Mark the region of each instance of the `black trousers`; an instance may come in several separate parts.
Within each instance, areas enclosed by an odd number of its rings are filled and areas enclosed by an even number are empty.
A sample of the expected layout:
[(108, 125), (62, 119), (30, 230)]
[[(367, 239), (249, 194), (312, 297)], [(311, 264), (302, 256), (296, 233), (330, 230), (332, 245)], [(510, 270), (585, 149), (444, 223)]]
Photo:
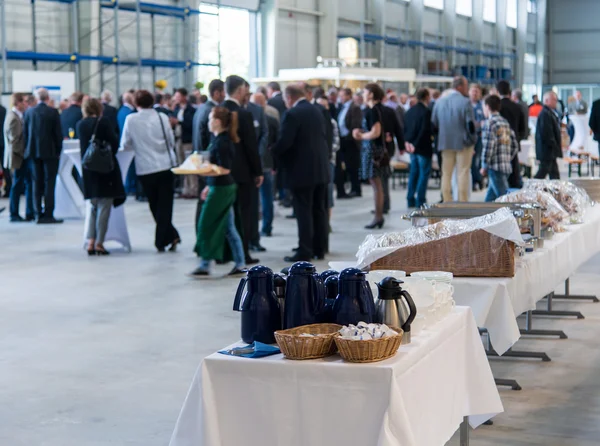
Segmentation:
[[(356, 142), (351, 136), (348, 136), (340, 139), (340, 149), (337, 154), (336, 161), (335, 181), (338, 197), (346, 195), (344, 187), (347, 178), (350, 180), (352, 189), (350, 190), (360, 197), (361, 193), (361, 184), (359, 179), (360, 159), (360, 149), (357, 147)], [(344, 171), (342, 163), (346, 166)]]
[(511, 161), (512, 168), (512, 172), (509, 176), (508, 181), (509, 188), (515, 188), (519, 189), (523, 187), (523, 183), (521, 175), (519, 158), (517, 154)]
[(180, 238), (179, 234), (172, 223), (172, 219), (174, 199), (174, 175), (169, 169), (161, 172), (138, 176), (146, 194), (151, 212), (156, 223), (155, 238), (155, 245), (157, 249), (161, 250), (175, 241)]
[(243, 244), (244, 252), (246, 259), (250, 258), (249, 247), (249, 242), (252, 235), (252, 223), (253, 213), (252, 211), (253, 195), (258, 189), (253, 181), (246, 183), (238, 183), (237, 195), (235, 205), (235, 209), (241, 222), (243, 233), (241, 235)]
[(260, 199), (259, 195), (260, 189), (255, 186), (252, 191), (252, 200), (250, 210), (250, 230), (249, 243), (253, 245), (260, 245), (259, 220), (259, 205)]
[(328, 246), (328, 223), (327, 200), (327, 184), (322, 184), (304, 188), (296, 188), (292, 189), (293, 195), (293, 205), (298, 227), (299, 245), (299, 251), (296, 253), (301, 257), (312, 259), (313, 256), (323, 256)]
[(539, 168), (534, 178), (537, 179), (544, 179), (548, 174), (550, 179), (560, 179), (560, 175), (558, 165), (556, 159), (550, 160), (541, 160), (540, 163)]
[[(34, 211), (37, 218), (53, 218), (53, 214), (55, 206), (55, 187), (59, 164), (59, 159), (33, 159), (31, 164), (32, 168), (32, 179), (34, 203)], [(44, 202), (44, 205), (42, 209), (42, 197)]]

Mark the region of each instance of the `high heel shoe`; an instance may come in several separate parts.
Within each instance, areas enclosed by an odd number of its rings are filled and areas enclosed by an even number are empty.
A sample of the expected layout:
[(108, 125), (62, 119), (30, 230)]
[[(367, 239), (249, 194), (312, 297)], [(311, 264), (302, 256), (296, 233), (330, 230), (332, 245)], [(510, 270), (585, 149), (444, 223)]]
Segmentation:
[(100, 249), (96, 248), (95, 252), (97, 256), (106, 256), (110, 255), (110, 252), (102, 248), (103, 249)]
[(385, 219), (382, 218), (380, 221), (376, 221), (370, 224), (365, 226), (365, 229), (376, 229), (374, 228), (380, 229), (382, 228), (385, 222)]
[(88, 249), (87, 252), (89, 256), (95, 256), (96, 254), (96, 250), (94, 249)]
[(181, 243), (181, 239), (179, 238), (178, 238), (174, 240), (168, 249), (169, 252), (176, 252), (177, 250), (177, 246)]

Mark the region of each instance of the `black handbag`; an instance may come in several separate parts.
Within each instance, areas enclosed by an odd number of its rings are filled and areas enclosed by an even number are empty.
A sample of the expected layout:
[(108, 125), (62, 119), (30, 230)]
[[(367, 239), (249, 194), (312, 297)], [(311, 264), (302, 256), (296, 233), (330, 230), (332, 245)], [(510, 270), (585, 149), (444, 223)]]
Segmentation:
[(114, 170), (115, 166), (111, 145), (105, 141), (96, 140), (96, 134), (100, 118), (97, 118), (92, 137), (82, 160), (82, 167), (87, 170), (102, 174), (106, 174), (111, 172)]

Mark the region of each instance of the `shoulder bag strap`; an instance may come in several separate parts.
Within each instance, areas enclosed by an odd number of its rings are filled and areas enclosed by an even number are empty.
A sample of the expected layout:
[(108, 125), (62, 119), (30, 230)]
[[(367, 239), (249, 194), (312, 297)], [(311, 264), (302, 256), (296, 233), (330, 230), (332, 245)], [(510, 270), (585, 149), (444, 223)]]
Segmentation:
[(173, 160), (173, 157), (170, 150), (169, 143), (161, 116), (161, 114), (157, 109), (153, 109), (156, 111), (161, 127), (166, 146), (167, 152), (169, 156), (170, 162), (172, 167), (176, 167), (176, 165)]
[(90, 143), (93, 143), (95, 139), (99, 123), (100, 119), (99, 117), (96, 118), (96, 122), (95, 124), (93, 133), (90, 140)]

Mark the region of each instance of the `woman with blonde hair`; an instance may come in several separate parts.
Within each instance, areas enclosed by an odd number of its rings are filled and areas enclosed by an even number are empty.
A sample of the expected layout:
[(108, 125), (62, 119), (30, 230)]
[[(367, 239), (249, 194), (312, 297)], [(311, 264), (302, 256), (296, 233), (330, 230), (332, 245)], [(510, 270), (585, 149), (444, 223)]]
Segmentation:
[(234, 143), (240, 142), (237, 133), (238, 122), (236, 112), (230, 112), (227, 108), (216, 106), (209, 115), (209, 129), (215, 136), (208, 149), (210, 163), (217, 165), (222, 168), (223, 175), (212, 177), (207, 177), (207, 185), (202, 192), (201, 197), (205, 200), (198, 223), (197, 238), (195, 251), (202, 260), (197, 268), (190, 275), (194, 277), (210, 276), (210, 268), (213, 260), (223, 261), (225, 257), (225, 241), (229, 245), (235, 265), (228, 275), (233, 276), (245, 273), (245, 257), (242, 240), (235, 224), (234, 208), (237, 192), (237, 186), (233, 177), (230, 172), (233, 166), (235, 151)]

